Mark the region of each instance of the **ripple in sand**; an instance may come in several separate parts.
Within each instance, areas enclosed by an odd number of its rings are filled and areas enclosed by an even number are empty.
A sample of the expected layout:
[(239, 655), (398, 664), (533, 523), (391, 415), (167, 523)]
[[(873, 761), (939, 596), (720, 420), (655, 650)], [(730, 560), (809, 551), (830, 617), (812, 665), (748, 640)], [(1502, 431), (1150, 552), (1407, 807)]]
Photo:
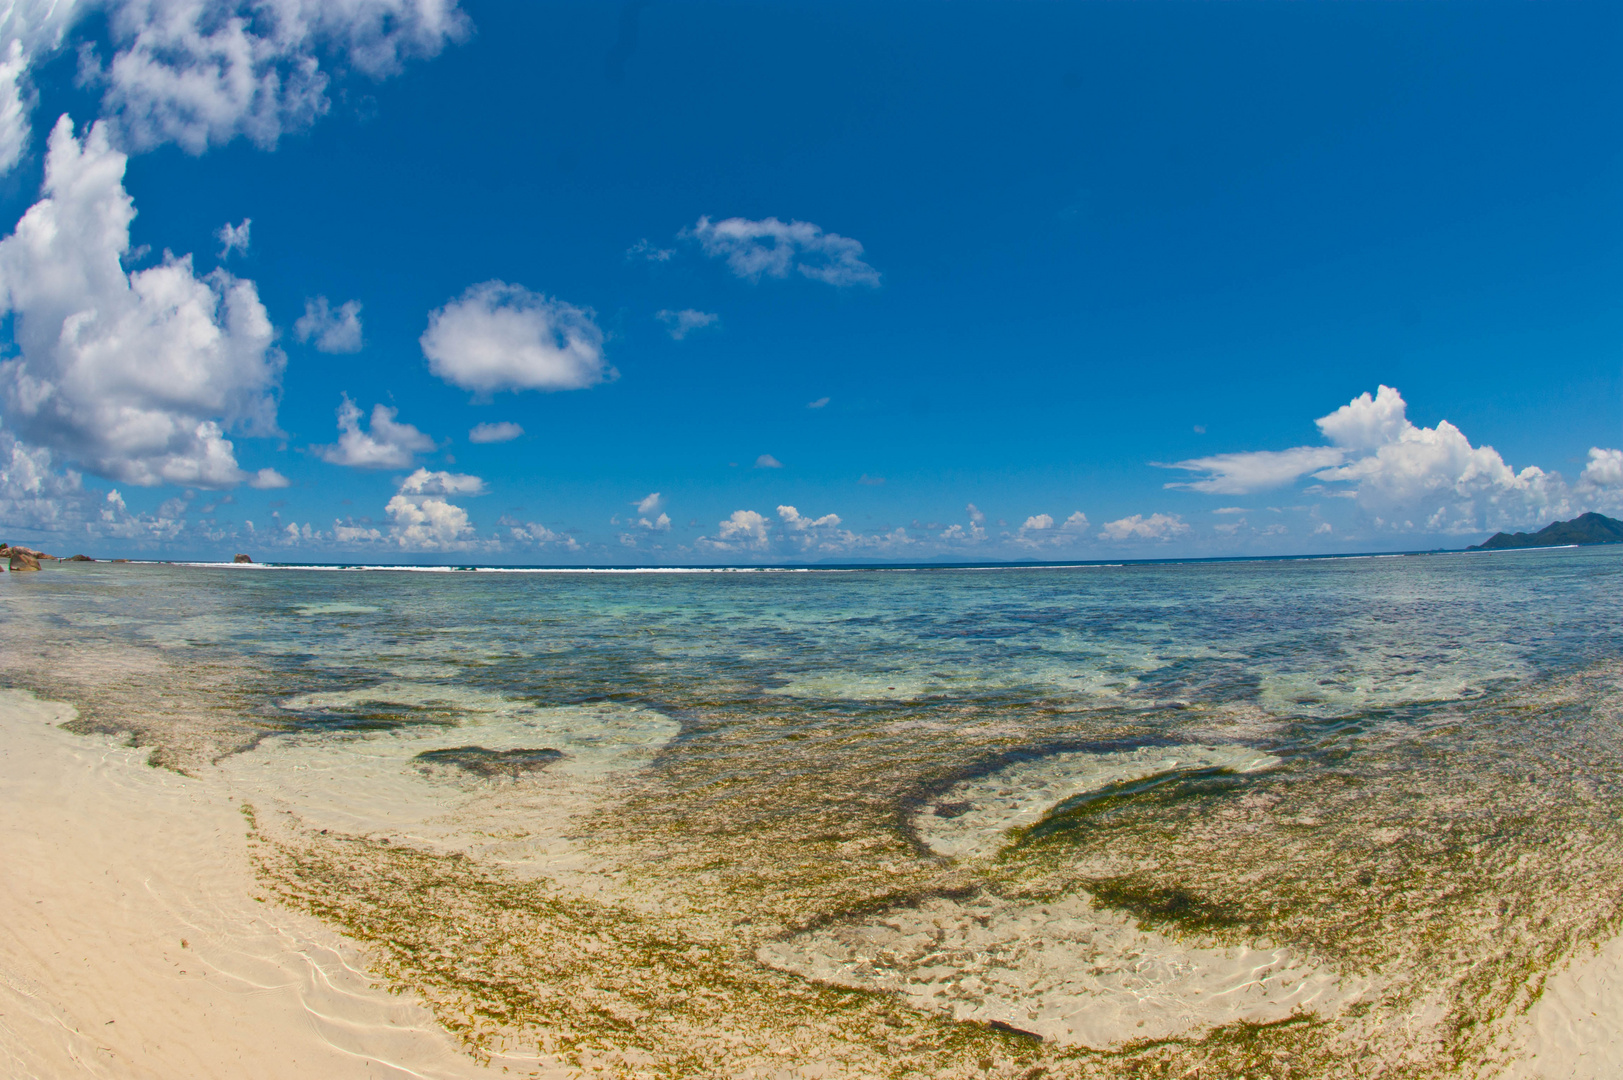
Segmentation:
[(1134, 1041), (1160, 1039), (1237, 1022), (1270, 1023), (1306, 1012), (1329, 1016), (1366, 995), (1370, 984), (1341, 978), (1310, 965), (1283, 948), (1196, 948), (1136, 927), (1129, 916), (1097, 907), (1083, 895), (1047, 902), (1016, 901), (983, 894), (967, 900), (936, 898), (854, 922), (821, 928), (761, 948), (756, 956), (768, 965), (826, 983), (896, 993), (915, 1008), (945, 1013), (957, 1020), (1006, 1025), (1056, 1043), (1106, 1049)]

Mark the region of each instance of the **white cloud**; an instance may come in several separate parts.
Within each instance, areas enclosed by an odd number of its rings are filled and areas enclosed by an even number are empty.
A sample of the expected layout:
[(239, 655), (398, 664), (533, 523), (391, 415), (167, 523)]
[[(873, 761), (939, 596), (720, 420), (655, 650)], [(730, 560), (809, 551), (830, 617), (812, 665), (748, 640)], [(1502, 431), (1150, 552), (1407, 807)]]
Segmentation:
[(412, 465), (416, 454), (434, 449), (435, 441), (412, 425), (395, 421), (397, 410), (380, 403), (374, 406), (369, 432), (361, 429), (361, 411), (345, 394), (337, 413), (337, 425), (341, 433), (337, 444), (313, 447), (317, 454), (328, 463), (352, 467), (384, 469), (408, 468)]
[(251, 218), (244, 218), (239, 225), (234, 226), (227, 222), (214, 235), (223, 244), (218, 257), (223, 261), (232, 253), (247, 254), (250, 243)]
[(514, 440), (524, 433), (522, 426), (513, 422), (482, 422), (469, 431), (469, 441), (478, 444), (501, 443)]
[(813, 518), (801, 515), (795, 507), (786, 505), (779, 505), (777, 511), (780, 519), (786, 529), (792, 532), (805, 532), (809, 530), (828, 528), (837, 528), (843, 520), (836, 514), (831, 513), (817, 518)]
[(971, 521), (975, 524), (980, 525), (985, 523), (986, 515), (975, 504), (969, 503), (966, 507), (966, 511)]
[(671, 520), (666, 513), (660, 513), (651, 521), (646, 515), (638, 519), (637, 526), (651, 531), (670, 531), (672, 524)]
[(675, 250), (659, 248), (644, 237), (629, 248), (626, 253), (627, 259), (639, 259), (655, 262), (667, 262), (676, 254)]
[(830, 402), (830, 397), (825, 396), (808, 403), (806, 407), (809, 409), (821, 409), (827, 406)]
[(173, 141), (195, 155), (242, 134), (264, 148), (274, 145), (283, 133), (302, 129), (329, 109), (329, 75), (321, 60), (327, 56), (336, 70), (352, 69), (377, 80), (397, 73), (406, 59), (433, 57), (449, 43), (465, 39), (471, 25), (453, 0), (123, 0), (109, 4), (108, 31), (115, 53), (94, 78), (104, 85), (103, 113), (115, 119), (128, 145), (142, 149)]
[(1373, 398), (1367, 392), (1318, 422), (1325, 435), (1353, 451), (1365, 451), (1365, 455), (1313, 474), (1322, 481), (1352, 484), (1357, 504), (1381, 525), (1408, 530), (1418, 518), (1427, 532), (1468, 533), (1569, 515), (1574, 509), (1567, 486), (1559, 475), (1531, 466), (1515, 473), (1491, 446), (1473, 446), (1458, 428), (1444, 420), (1434, 428), (1419, 428), (1406, 418), (1404, 401), (1395, 389), (1382, 386)]
[(1623, 450), (1595, 448), (1589, 450), (1589, 461), (1580, 476), (1580, 483), (1602, 489), (1623, 487)]
[(1189, 527), (1179, 516), (1155, 513), (1147, 518), (1136, 514), (1129, 517), (1106, 523), (1099, 530), (1102, 537), (1111, 540), (1146, 539), (1151, 540), (1165, 540), (1188, 531)]
[(477, 546), (472, 525), (466, 510), (448, 501), (447, 497), (460, 494), (477, 495), (484, 493), (484, 483), (480, 477), (419, 468), (400, 482), (396, 495), (386, 504), (385, 511), (392, 520), (388, 535), (389, 540), (403, 549), (438, 551), (465, 550)]
[(757, 459), (754, 466), (756, 468), (763, 468), (778, 469), (783, 467), (782, 463), (771, 454), (760, 454)]
[(31, 70), (57, 50), (71, 24), (92, 5), (72, 0), (9, 0), (0, 9), (0, 175), (8, 172), (17, 164), (31, 140), (30, 113), (38, 100), (28, 77)]
[(295, 335), (301, 343), (309, 342), (313, 337), (317, 351), (332, 354), (358, 353), (363, 346), (361, 321), (359, 317), (361, 303), (351, 299), (332, 311), (325, 295), (305, 301), (305, 312), (294, 324)]
[(837, 286), (864, 285), (877, 288), (881, 275), (863, 260), (863, 244), (802, 221), (783, 222), (773, 216), (759, 221), (736, 217), (713, 223), (706, 215), (684, 234), (696, 238), (707, 256), (725, 258), (728, 266), (737, 277), (759, 280), (762, 276), (784, 278), (793, 270), (808, 278)]
[(383, 533), (377, 528), (363, 525), (359, 526), (335, 521), (332, 534), (335, 541), (346, 544), (376, 542), (383, 540)]
[(617, 374), (604, 363), (602, 332), (593, 321), (593, 312), (495, 280), (470, 287), (461, 297), (432, 312), (420, 344), (434, 374), (459, 387), (484, 394), (502, 390), (568, 390), (589, 387)]
[(757, 512), (750, 510), (737, 510), (732, 513), (729, 518), (719, 523), (718, 535), (715, 540), (699, 539), (709, 546), (726, 550), (756, 549), (765, 550), (769, 543), (767, 519)]
[(540, 546), (554, 544), (566, 551), (574, 552), (580, 550), (581, 546), (575, 538), (555, 531), (542, 524), (532, 522), (524, 523), (517, 522), (504, 517), (499, 523), (508, 527), (510, 535), (515, 541)]
[(81, 475), (71, 470), (58, 471), (54, 468), (51, 451), (42, 447), (29, 447), (19, 442), (8, 433), (0, 432), (0, 520), (8, 527), (54, 532), (84, 520), (88, 512)]
[(231, 426), (252, 434), (275, 434), (275, 395), (285, 358), (271, 347), (273, 330), (253, 284), (219, 270), (199, 279), (189, 257), (167, 257), (161, 265), (126, 274), (119, 260), (128, 253), (133, 203), (122, 184), (126, 157), (111, 148), (103, 125), (95, 125), (81, 143), (65, 115), (50, 135), (43, 196), (0, 244), (0, 293), (13, 319), (19, 356), (0, 365), (0, 375), (9, 417), (26, 440), (56, 449), (94, 472), (136, 485), (171, 483), (203, 487), (227, 487), (247, 480), (224, 433)]
[[(1048, 514), (1033, 515), (1027, 518), (1010, 542), (1023, 548), (1058, 547), (1074, 543), (1088, 528), (1088, 518), (1080, 511), (1076, 511), (1056, 526), (1055, 518)], [(957, 525), (952, 528), (960, 530), (952, 535), (951, 539), (979, 538), (985, 534), (978, 521), (972, 520), (972, 533), (964, 533)], [(970, 509), (978, 514), (972, 503)]]
[(653, 513), (660, 509), (663, 504), (663, 498), (660, 492), (652, 492), (634, 504), (639, 514), (645, 515)]
[(1330, 414), (1315, 421), (1322, 433), (1334, 444), (1353, 450), (1375, 450), (1401, 439), (1413, 426), (1406, 418), (1406, 404), (1396, 389), (1381, 385), (1373, 398), (1367, 391)]
[(1199, 480), (1167, 483), (1164, 487), (1179, 488), (1210, 494), (1242, 495), (1290, 484), (1316, 470), (1340, 464), (1346, 459), (1346, 452), (1336, 447), (1300, 447), (1282, 451), (1261, 451), (1221, 454), (1178, 462), (1166, 467), (1209, 473), (1207, 477)]
[(1614, 506), (1623, 503), (1623, 493), (1609, 494), (1623, 479), (1623, 453), (1592, 447), (1589, 463), (1576, 486), (1569, 486), (1559, 474), (1531, 466), (1514, 471), (1491, 446), (1476, 446), (1454, 425), (1445, 420), (1432, 427), (1418, 427), (1406, 417), (1406, 403), (1397, 389), (1382, 385), (1374, 395), (1366, 392), (1316, 422), (1330, 445), (1221, 455), (1181, 462), (1173, 466), (1209, 474), (1203, 479), (1166, 485), (1209, 493), (1242, 494), (1293, 483), (1307, 474), (1330, 486), (1307, 491), (1351, 498), (1378, 528), (1461, 534), (1525, 526), (1575, 513), (1585, 506)]
[(656, 318), (667, 325), (669, 336), (676, 340), (682, 340), (691, 332), (714, 324), (719, 321), (719, 315), (692, 309), (684, 309), (677, 311), (665, 309), (656, 313)]
[(398, 492), (405, 495), (478, 495), (486, 493), (484, 481), (479, 477), (467, 474), (458, 474), (445, 471), (433, 471), (420, 467), (400, 482)]
[(469, 547), (474, 532), (466, 511), (441, 497), (411, 497), (396, 494), (384, 507), (393, 522), (390, 531), (390, 538), (403, 549), (418, 550), (463, 550)]
[(249, 486), (261, 490), (271, 490), (289, 487), (291, 482), (284, 476), (272, 468), (261, 468), (248, 480)]

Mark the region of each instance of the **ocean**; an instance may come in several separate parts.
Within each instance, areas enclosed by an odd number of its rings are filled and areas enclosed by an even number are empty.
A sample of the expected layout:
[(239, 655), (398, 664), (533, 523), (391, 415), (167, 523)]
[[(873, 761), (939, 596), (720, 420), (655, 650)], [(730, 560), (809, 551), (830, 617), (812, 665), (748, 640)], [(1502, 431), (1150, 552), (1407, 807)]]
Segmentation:
[(401, 569), (75, 564), (3, 578), (4, 684), (76, 707), (72, 731), (133, 739), (158, 767), (225, 786), (240, 803), (266, 898), (317, 917), (367, 948), (373, 978), (421, 999), (470, 1054), (613, 1075), (1189, 1075), (1452, 1075), (1508, 1060), (1511, 1033), (1560, 964), (1617, 935), (1623, 911), (1623, 550), (1593, 548), (1483, 554), (1083, 566), (702, 572), (417, 572)]

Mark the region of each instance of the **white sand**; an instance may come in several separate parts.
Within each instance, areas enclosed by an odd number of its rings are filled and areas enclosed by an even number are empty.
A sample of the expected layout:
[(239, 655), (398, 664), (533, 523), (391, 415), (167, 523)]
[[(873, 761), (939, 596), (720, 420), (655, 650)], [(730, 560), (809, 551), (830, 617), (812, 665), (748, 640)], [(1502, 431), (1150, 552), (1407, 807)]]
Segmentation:
[(1549, 978), (1542, 994), (1525, 1019), (1512, 1033), (1511, 1044), (1517, 1060), (1503, 1075), (1506, 1080), (1607, 1080), (1623, 1076), (1623, 937), (1607, 943), (1595, 953), (1578, 957)]
[[(669, 734), (665, 718), (618, 711), (525, 717), (518, 730), (438, 732), (431, 737), (374, 736), (368, 754), (328, 762), (319, 742), (247, 754), (196, 780), (146, 766), (146, 752), (59, 730), (71, 708), (0, 690), (0, 1075), (8, 1077), (461, 1077), (560, 1074), (532, 1058), (499, 1057), (487, 1071), (462, 1054), (419, 1003), (372, 986), (361, 953), (341, 935), (265, 897), (252, 878), (240, 798), (279, 802), (307, 822), (382, 831), (428, 846), (466, 846), (507, 865), (539, 862), (554, 874), (582, 856), (557, 836), (500, 836), (493, 819), (541, 798), (551, 818), (606, 773), (644, 761)], [(1370, 989), (1271, 948), (1198, 950), (1138, 929), (1121, 914), (1093, 909), (1083, 897), (1041, 905), (983, 898), (941, 899), (815, 932), (762, 949), (762, 960), (816, 979), (894, 991), (912, 1005), (965, 1019), (1000, 1020), (1061, 1042), (1101, 1047), (1241, 1019), (1266, 1020), (1302, 1010), (1331, 1015)], [(1505, 1034), (1513, 1080), (1623, 1076), (1623, 945), (1622, 939), (1554, 974), (1528, 1017)], [(543, 732), (557, 742), (573, 736), (575, 760), (549, 785), (519, 786), (473, 802), (440, 787), (432, 796), (406, 762), (429, 744), (532, 745)], [(960, 858), (990, 855), (1009, 825), (1037, 802), (1035, 789), (1065, 799), (1083, 782), (1071, 762), (1050, 762), (1040, 773), (1016, 771), (954, 794), (979, 806), (986, 819), (962, 823)], [(1089, 784), (1160, 772), (1165, 753), (1137, 763), (1096, 761)]]
[(532, 1073), (535, 1063), (502, 1058), (490, 1072), (466, 1058), (419, 1004), (372, 987), (354, 947), (313, 920), (257, 898), (239, 806), (218, 781), (190, 779), (145, 765), (146, 752), (119, 746), (109, 738), (73, 736), (56, 728), (73, 710), (14, 691), (0, 691), (0, 976), (0, 1074), (9, 1077), (462, 1077)]
[(916, 1008), (940, 1011), (960, 1020), (999, 1021), (1059, 1043), (1107, 1049), (1137, 1040), (1166, 1038), (1243, 1020), (1258, 1023), (1283, 1020), (1299, 1012), (1330, 1016), (1363, 995), (1370, 987), (1311, 967), (1280, 948), (1195, 948), (1136, 927), (1128, 915), (1094, 908), (1083, 896), (1045, 903), (1009, 901), (986, 895), (963, 901), (937, 898), (855, 922), (819, 929), (758, 950), (762, 962), (828, 983), (896, 992)]

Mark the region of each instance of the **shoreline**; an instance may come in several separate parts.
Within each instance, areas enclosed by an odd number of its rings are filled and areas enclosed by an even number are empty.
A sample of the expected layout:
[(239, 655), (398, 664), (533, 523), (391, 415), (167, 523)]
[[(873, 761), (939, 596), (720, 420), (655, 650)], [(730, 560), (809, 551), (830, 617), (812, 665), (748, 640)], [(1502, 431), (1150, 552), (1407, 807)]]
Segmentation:
[[(192, 778), (147, 764), (149, 749), (128, 747), (109, 735), (77, 735), (59, 727), (76, 715), (71, 705), (39, 700), (24, 690), (0, 690), (0, 860), (14, 869), (0, 885), (0, 1062), (14, 1076), (162, 1077), (180, 1075), (466, 1078), (493, 1074), (461, 1046), (421, 1000), (375, 986), (366, 953), (328, 924), (281, 904), (256, 880), (239, 779), (218, 768)], [(1468, 1072), (1511, 1080), (1599, 1080), (1623, 1069), (1623, 936), (1568, 959), (1552, 972), (1526, 1016), (1503, 1021), (1494, 1060)], [(492, 1065), (530, 1076), (578, 1074), (552, 1057), (494, 1055)]]
[[(75, 715), (71, 706), (38, 700), (24, 691), (0, 690), (0, 861), (9, 868), (0, 883), (0, 1071), (15, 1077), (149, 1077), (250, 1075), (267, 1078), (416, 1078), (450, 1080), (491, 1075), (458, 1047), (420, 1002), (374, 985), (362, 951), (335, 931), (276, 902), (254, 879), (241, 805), (213, 778), (191, 778), (145, 764), (149, 750), (131, 748), (110, 737), (73, 735), (57, 726)], [(538, 1060), (503, 1058), (516, 1075), (535, 1075)]]

